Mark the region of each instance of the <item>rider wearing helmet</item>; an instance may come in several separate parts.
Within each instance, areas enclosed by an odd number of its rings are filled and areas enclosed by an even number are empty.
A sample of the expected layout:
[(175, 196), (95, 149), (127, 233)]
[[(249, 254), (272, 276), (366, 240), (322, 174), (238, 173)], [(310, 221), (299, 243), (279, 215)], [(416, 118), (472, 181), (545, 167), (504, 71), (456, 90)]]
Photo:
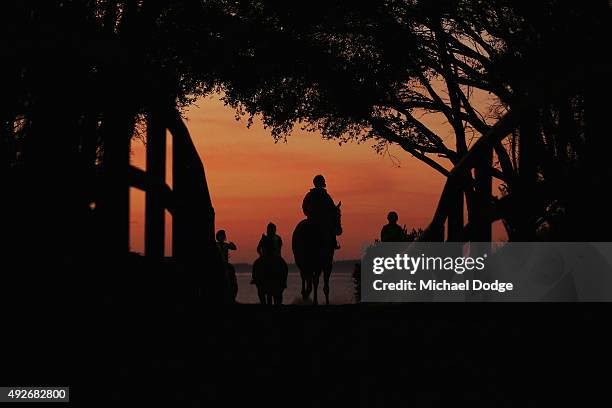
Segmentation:
[(399, 218), (397, 213), (394, 211), (390, 211), (387, 216), (388, 224), (384, 225), (381, 231), (381, 242), (405, 242), (407, 238), (405, 229), (403, 228), (397, 223)]
[(277, 228), (274, 223), (270, 222), (267, 226), (266, 234), (262, 234), (262, 236), (257, 247), (257, 251), (260, 256), (281, 256), (282, 240), (280, 236), (276, 234)]
[(302, 209), (307, 218), (315, 224), (323, 234), (330, 234), (333, 238), (335, 243), (334, 220), (338, 210), (333, 200), (327, 191), (325, 178), (321, 175), (316, 175), (313, 180), (314, 187), (306, 195), (303, 200)]

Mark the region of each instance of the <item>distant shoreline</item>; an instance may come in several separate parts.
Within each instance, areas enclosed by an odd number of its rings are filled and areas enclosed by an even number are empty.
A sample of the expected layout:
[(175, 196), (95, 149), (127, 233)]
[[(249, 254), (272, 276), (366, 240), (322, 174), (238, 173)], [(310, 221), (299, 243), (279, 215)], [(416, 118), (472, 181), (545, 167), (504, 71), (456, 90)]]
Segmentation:
[[(341, 273), (352, 274), (354, 270), (354, 265), (360, 263), (360, 260), (340, 260), (334, 262), (332, 273)], [(234, 267), (237, 274), (250, 274), (252, 269), (252, 264), (246, 263), (231, 263)], [(288, 264), (289, 269), (289, 273), (299, 273), (297, 266), (293, 263)]]

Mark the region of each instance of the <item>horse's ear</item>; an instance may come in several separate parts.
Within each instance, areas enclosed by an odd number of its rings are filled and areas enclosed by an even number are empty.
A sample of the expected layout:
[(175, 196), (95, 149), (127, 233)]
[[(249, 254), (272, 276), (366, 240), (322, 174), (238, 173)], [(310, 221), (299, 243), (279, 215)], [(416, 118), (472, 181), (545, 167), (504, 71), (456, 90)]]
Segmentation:
[(337, 208), (340, 209), (342, 203), (340, 200), (338, 204), (337, 203)]

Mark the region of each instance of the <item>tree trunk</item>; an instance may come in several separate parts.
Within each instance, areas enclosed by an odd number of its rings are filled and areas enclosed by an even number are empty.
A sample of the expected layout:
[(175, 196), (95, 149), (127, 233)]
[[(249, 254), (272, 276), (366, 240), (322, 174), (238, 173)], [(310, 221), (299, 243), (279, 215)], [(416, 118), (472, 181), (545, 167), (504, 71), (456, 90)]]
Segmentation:
[(130, 208), (128, 175), (130, 158), (130, 142), (134, 128), (134, 115), (128, 111), (117, 110), (108, 112), (104, 119), (104, 145), (102, 179), (102, 189), (97, 207), (102, 234), (102, 245), (106, 256), (119, 257), (126, 255), (129, 251), (129, 218)]
[(452, 170), (446, 182), (435, 212), (431, 222), (424, 234), (423, 241), (432, 240), (440, 235), (439, 232), (448, 216), (450, 206), (457, 189), (463, 189), (465, 182), (464, 173), (474, 167), (480, 159), (490, 151), (496, 143), (500, 141), (509, 134), (514, 127), (519, 117), (515, 112), (511, 111), (503, 116), (489, 131), (479, 139), (457, 165)]
[(612, 218), (608, 216), (610, 204), (608, 200), (602, 199), (601, 191), (609, 191), (610, 183), (612, 179), (612, 162), (608, 157), (612, 148), (612, 141), (609, 128), (609, 86), (601, 85), (597, 83), (587, 87), (584, 97), (585, 103), (585, 125), (586, 169), (581, 185), (582, 189), (581, 212), (580, 216), (576, 215), (576, 218), (582, 220), (582, 227), (583, 235), (581, 239), (587, 241), (609, 241), (612, 228)]
[(474, 210), (469, 220), (470, 226), (470, 241), (475, 242), (492, 242), (492, 228), (490, 220), (492, 213), (491, 203), (492, 191), (492, 174), (491, 170), (493, 163), (493, 151), (490, 149), (485, 152), (475, 168), (475, 181)]
[(536, 236), (536, 215), (534, 205), (537, 194), (537, 179), (538, 175), (537, 158), (537, 149), (539, 136), (537, 111), (531, 109), (525, 111), (521, 119), (519, 135), (519, 155), (518, 182), (514, 192), (516, 200), (516, 212), (515, 216), (516, 222), (516, 227), (512, 240), (529, 242), (535, 240)]
[(454, 192), (454, 193), (450, 199), (447, 223), (447, 241), (454, 242), (461, 242), (463, 239), (464, 217), (464, 195), (463, 191), (459, 190)]

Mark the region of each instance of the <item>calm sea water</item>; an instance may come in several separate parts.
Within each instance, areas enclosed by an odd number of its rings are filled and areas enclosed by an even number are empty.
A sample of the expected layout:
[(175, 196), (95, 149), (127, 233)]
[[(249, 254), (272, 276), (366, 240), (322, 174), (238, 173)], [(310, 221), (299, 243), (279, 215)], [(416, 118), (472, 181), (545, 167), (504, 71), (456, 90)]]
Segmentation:
[[(355, 303), (352, 277), (350, 273), (332, 273), (330, 280), (330, 304), (342, 304)], [(250, 284), (251, 275), (248, 273), (238, 273), (237, 276), (239, 286), (237, 300), (240, 303), (259, 303), (255, 285)], [(287, 288), (284, 292), (283, 299), (283, 304), (303, 304), (301, 297), (301, 279), (298, 273), (290, 273), (288, 276)], [(325, 300), (322, 288), (322, 277), (319, 287), (319, 302), (323, 304)]]

